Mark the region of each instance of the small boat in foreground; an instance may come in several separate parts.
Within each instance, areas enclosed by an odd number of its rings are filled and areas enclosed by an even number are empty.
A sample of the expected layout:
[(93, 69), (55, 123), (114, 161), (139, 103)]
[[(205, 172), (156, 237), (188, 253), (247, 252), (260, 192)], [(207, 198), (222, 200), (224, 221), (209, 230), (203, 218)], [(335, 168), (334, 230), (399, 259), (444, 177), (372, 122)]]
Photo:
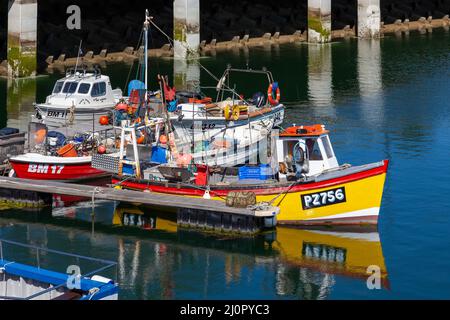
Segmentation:
[[(111, 279), (98, 275), (98, 273), (111, 268), (116, 267), (117, 263), (110, 261), (86, 257), (19, 243), (11, 241), (0, 239), (0, 300), (118, 300), (118, 284)], [(95, 263), (103, 265), (102, 267), (92, 271), (81, 274), (82, 270), (68, 263), (67, 273), (50, 270), (44, 267), (40, 262), (39, 255), (49, 253), (64, 257), (68, 260), (86, 261), (89, 263)], [(17, 262), (17, 253), (18, 248), (22, 253), (24, 249), (37, 253), (34, 261), (37, 261), (37, 265), (31, 265), (28, 263), (21, 263)], [(7, 260), (3, 257), (7, 254), (7, 249), (11, 249), (11, 258)], [(50, 260), (54, 262), (55, 258)]]
[[(278, 224), (303, 225), (334, 225), (377, 224), (389, 160), (359, 166), (339, 165), (329, 139), (328, 132), (322, 124), (312, 126), (294, 126), (283, 130), (271, 145), (276, 146), (271, 152), (271, 164), (262, 164), (250, 166), (230, 167), (210, 167), (198, 166), (197, 170), (193, 170), (192, 164), (187, 168), (162, 165), (155, 167), (148, 179), (139, 179), (135, 177), (113, 175), (113, 183), (127, 189), (147, 191), (193, 197), (205, 197), (222, 200), (241, 195), (255, 194), (256, 203), (267, 203), (280, 208)], [(173, 172), (172, 176), (167, 175), (168, 168)]]

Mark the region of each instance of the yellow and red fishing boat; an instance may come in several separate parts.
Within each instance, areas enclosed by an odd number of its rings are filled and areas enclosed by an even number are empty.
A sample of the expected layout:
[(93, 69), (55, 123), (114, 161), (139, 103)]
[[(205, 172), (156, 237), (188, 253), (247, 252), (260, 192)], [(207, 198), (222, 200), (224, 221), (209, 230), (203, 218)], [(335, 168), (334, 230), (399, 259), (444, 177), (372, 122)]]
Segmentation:
[(389, 160), (359, 166), (339, 165), (330, 141), (329, 132), (323, 125), (313, 125), (311, 126), (293, 126), (282, 131), (272, 144), (270, 160), (271, 164), (263, 165), (224, 167), (210, 167), (202, 165), (184, 167), (168, 164), (144, 169), (144, 178), (115, 176), (114, 183), (120, 183), (123, 188), (173, 194), (190, 197), (210, 197), (214, 199), (226, 200), (231, 195), (256, 194), (256, 203), (268, 203), (281, 208), (277, 218), (279, 224), (304, 225), (330, 225), (377, 224)]

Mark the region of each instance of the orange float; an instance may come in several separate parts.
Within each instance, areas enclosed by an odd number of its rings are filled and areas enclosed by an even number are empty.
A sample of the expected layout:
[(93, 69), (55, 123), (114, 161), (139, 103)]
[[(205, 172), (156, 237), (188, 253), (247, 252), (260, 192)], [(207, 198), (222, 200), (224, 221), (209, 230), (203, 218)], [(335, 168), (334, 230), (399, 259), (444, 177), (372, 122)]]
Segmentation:
[(168, 140), (167, 136), (165, 135), (161, 135), (159, 139), (159, 142), (162, 144), (167, 144)]

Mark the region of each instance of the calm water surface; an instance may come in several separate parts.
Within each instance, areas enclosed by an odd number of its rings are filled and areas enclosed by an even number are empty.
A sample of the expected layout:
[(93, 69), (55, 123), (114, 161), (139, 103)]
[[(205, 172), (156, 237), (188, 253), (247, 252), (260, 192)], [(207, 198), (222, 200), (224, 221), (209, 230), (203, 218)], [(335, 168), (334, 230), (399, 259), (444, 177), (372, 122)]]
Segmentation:
[[(341, 163), (362, 164), (387, 159), (391, 160), (381, 212), (379, 230), (302, 230), (285, 228), (253, 238), (232, 238), (203, 235), (177, 229), (174, 219), (142, 208), (120, 207), (113, 203), (97, 203), (95, 234), (91, 233), (90, 204), (82, 204), (34, 213), (4, 209), (0, 214), (0, 237), (76, 253), (118, 261), (118, 268), (110, 275), (116, 277), (121, 285), (120, 299), (387, 299), (410, 298), (450, 298), (450, 234), (450, 81), (450, 36), (448, 32), (435, 30), (431, 35), (412, 34), (408, 37), (388, 36), (380, 41), (342, 41), (323, 46), (292, 45), (223, 52), (200, 60), (219, 77), (228, 63), (236, 67), (269, 68), (282, 87), (282, 98), (288, 106), (286, 123), (306, 124), (323, 123), (329, 127), (337, 156)], [(35, 100), (43, 101), (60, 74), (56, 73), (31, 81), (7, 82), (0, 79), (0, 124), (25, 128)], [(186, 64), (163, 59), (151, 59), (152, 80), (157, 73), (175, 75), (177, 85), (185, 80), (194, 85), (200, 79), (203, 85), (216, 85), (209, 76), (194, 64)], [(113, 65), (104, 70), (111, 78), (114, 87), (123, 87), (130, 67), (126, 65)], [(372, 265), (379, 266), (382, 275), (381, 290), (368, 290), (366, 268)], [(247, 95), (267, 89), (264, 82), (235, 79), (236, 86)], [(54, 268), (68, 265), (49, 256), (42, 259)], [(14, 252), (6, 247), (7, 253), (27, 258), (32, 252)]]

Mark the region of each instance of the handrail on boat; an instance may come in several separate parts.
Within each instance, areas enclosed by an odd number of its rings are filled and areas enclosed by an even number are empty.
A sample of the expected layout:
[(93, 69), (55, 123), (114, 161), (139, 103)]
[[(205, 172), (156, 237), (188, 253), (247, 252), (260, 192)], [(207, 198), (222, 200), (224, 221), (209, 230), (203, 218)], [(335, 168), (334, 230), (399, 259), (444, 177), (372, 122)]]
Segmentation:
[[(36, 250), (37, 260), (38, 264), (38, 268), (40, 268), (39, 263), (39, 252), (42, 251), (50, 253), (58, 254), (64, 256), (80, 259), (86, 260), (92, 262), (99, 262), (105, 265), (101, 267), (85, 274), (80, 275), (81, 278), (85, 278), (99, 273), (100, 272), (111, 268), (117, 266), (117, 262), (109, 260), (90, 257), (85, 256), (76, 254), (69, 253), (57, 250), (31, 245), (21, 243), (14, 241), (3, 239), (0, 238), (0, 260), (4, 260), (3, 243), (7, 244)], [(42, 291), (29, 296), (24, 298), (20, 297), (0, 296), (0, 299), (7, 300), (30, 300), (47, 293), (54, 291), (67, 285), (64, 281), (63, 283), (56, 285)]]

